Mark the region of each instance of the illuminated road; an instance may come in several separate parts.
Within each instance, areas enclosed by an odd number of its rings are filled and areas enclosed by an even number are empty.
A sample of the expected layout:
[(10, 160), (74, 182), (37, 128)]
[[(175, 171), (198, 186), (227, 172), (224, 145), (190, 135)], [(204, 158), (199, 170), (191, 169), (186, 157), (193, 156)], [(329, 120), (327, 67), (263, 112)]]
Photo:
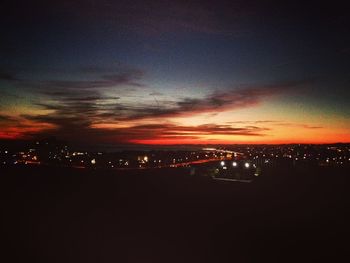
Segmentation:
[[(208, 163), (209, 162), (220, 161), (224, 160), (228, 160), (231, 158), (221, 158), (219, 159), (205, 159), (197, 160), (189, 162), (185, 162), (172, 164), (163, 165), (152, 167), (143, 166), (141, 167), (120, 167), (112, 168), (110, 169), (117, 170), (123, 170), (148, 169), (152, 169), (171, 168), (176, 168), (187, 167), (191, 165)], [(82, 168), (81, 166), (80, 168)]]
[(231, 158), (216, 158), (214, 159), (205, 159), (197, 160), (189, 162), (173, 164), (171, 164), (163, 167), (185, 167), (190, 165), (199, 164), (200, 164), (216, 161), (228, 160)]

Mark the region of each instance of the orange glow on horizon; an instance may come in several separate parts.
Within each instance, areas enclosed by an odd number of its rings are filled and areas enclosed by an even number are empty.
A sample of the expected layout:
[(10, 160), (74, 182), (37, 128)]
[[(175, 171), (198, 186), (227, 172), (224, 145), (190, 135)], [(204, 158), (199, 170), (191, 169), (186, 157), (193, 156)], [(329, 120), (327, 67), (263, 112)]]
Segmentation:
[(213, 141), (199, 140), (187, 139), (183, 140), (175, 139), (151, 139), (147, 140), (130, 140), (129, 142), (134, 144), (147, 145), (221, 145), (244, 144), (272, 144), (276, 145), (283, 144), (322, 144), (345, 143), (350, 143), (350, 139), (346, 140), (336, 139), (332, 139), (325, 141), (299, 140), (301, 141), (283, 140), (270, 140), (262, 141), (264, 140), (254, 141), (224, 141), (220, 140), (216, 141), (212, 140)]
[(38, 134), (43, 131), (52, 130), (56, 128), (54, 125), (47, 123), (37, 123), (29, 122), (25, 124), (23, 124), (23, 127), (4, 127), (0, 132), (0, 139), (29, 139), (34, 136), (28, 134)]

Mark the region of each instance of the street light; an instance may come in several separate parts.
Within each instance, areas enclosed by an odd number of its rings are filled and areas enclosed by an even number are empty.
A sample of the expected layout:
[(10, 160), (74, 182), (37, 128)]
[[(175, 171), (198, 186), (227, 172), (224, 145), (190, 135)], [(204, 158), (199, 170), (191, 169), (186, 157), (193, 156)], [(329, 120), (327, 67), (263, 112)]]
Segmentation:
[(238, 163), (237, 165), (237, 162), (233, 161), (235, 162), (232, 163), (233, 167), (237, 167)]
[(250, 166), (250, 164), (246, 162), (245, 165), (246, 168), (249, 168)]

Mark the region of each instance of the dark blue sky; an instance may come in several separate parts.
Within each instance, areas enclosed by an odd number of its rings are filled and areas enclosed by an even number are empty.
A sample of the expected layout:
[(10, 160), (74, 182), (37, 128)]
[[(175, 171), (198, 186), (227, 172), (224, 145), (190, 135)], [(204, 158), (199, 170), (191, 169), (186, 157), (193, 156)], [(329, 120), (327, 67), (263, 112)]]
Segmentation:
[[(1, 122), (6, 131), (1, 136), (5, 138), (24, 137), (58, 133), (70, 139), (76, 138), (79, 130), (100, 141), (155, 143), (197, 140), (201, 142), (215, 141), (228, 143), (243, 142), (254, 142), (311, 141), (315, 129), (307, 129), (305, 125), (319, 128), (316, 142), (348, 139), (349, 123), (350, 106), (348, 102), (350, 57), (349, 18), (345, 7), (334, 2), (325, 4), (319, 2), (231, 1), (92, 1), (27, 1), (23, 3), (15, 1), (5, 1), (1, 7), (1, 25), (0, 62)], [(272, 119), (277, 122), (287, 122), (293, 127), (304, 127), (307, 131), (301, 131), (299, 136), (289, 139), (281, 128), (288, 125), (273, 125), (257, 127), (252, 131), (247, 124), (238, 124)], [(215, 130), (209, 130), (209, 126), (222, 130), (222, 136), (215, 138)], [(27, 128), (22, 133), (15, 129), (23, 125)], [(170, 126), (174, 131), (170, 136), (165, 131)], [(200, 132), (187, 131), (195, 125)], [(39, 129), (33, 129), (38, 122), (43, 126)], [(161, 123), (164, 127), (146, 126)], [(234, 129), (224, 134), (226, 128)], [(239, 133), (230, 133), (238, 129)]]

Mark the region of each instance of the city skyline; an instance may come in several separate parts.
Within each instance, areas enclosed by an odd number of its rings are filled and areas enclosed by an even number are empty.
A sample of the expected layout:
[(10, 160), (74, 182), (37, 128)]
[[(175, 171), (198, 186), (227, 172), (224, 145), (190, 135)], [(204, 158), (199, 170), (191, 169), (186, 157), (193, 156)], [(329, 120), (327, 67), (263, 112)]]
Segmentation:
[(270, 2), (218, 1), (154, 1), (150, 2), (104, 1), (52, 1), (45, 3), (37, 2), (4, 4), (1, 19), (4, 39), (0, 45), (0, 139), (30, 139), (54, 136), (60, 139), (88, 144), (146, 144), (150, 145), (233, 144), (350, 143), (349, 75), (350, 39), (347, 33), (349, 19), (342, 5), (325, 6), (311, 2), (307, 4)]

